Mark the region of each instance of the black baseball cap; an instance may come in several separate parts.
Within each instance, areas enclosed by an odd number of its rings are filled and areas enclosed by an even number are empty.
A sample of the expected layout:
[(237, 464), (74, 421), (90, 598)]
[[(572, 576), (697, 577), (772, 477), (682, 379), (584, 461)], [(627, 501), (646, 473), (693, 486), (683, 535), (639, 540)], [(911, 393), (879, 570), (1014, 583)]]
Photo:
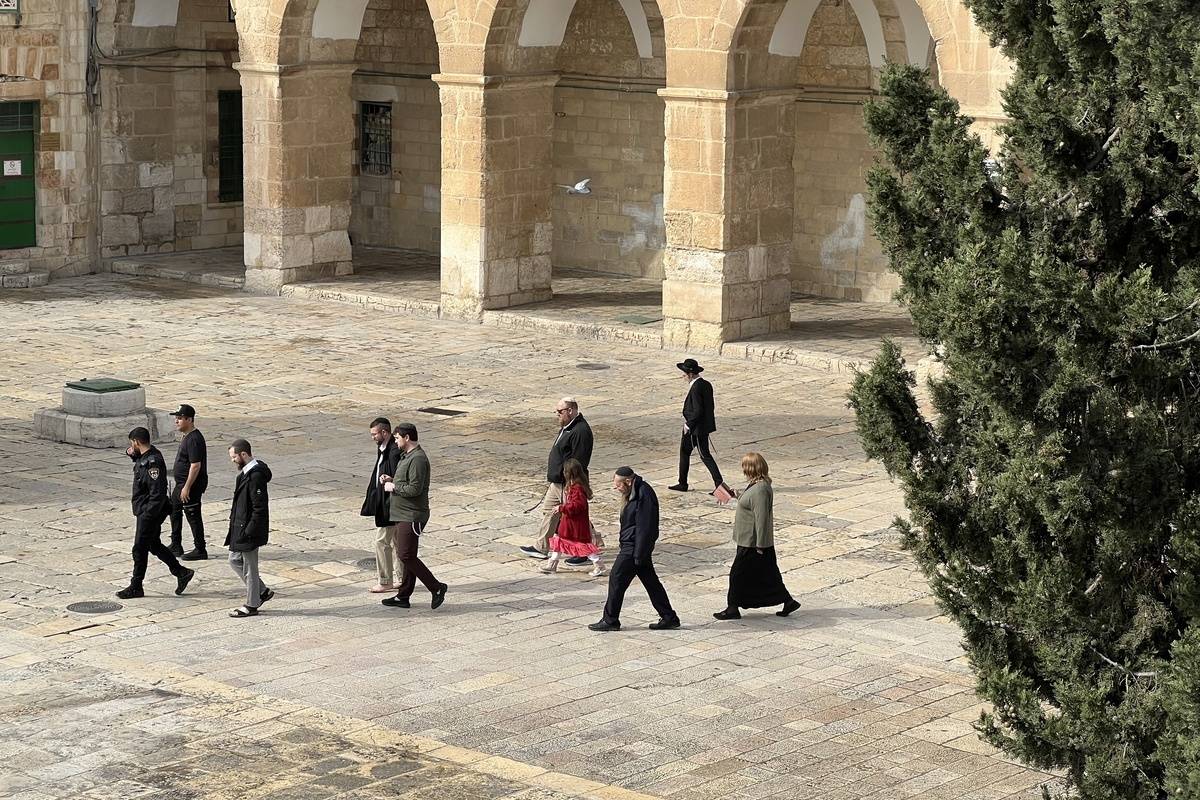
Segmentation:
[(171, 416), (188, 418), (190, 419), (194, 419), (196, 415), (195, 409), (191, 405), (185, 404), (181, 404), (178, 410), (170, 414)]

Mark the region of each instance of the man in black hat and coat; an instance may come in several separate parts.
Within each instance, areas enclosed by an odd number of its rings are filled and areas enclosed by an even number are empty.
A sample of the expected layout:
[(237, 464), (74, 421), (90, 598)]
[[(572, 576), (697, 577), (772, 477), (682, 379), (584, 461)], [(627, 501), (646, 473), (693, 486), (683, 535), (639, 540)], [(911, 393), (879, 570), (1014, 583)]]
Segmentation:
[(613, 488), (623, 496), (620, 517), (619, 552), (611, 568), (607, 598), (602, 619), (588, 626), (590, 630), (604, 632), (621, 630), (620, 615), (625, 593), (635, 577), (640, 580), (660, 618), (647, 626), (654, 630), (679, 628), (681, 623), (654, 568), (652, 560), (653, 549), (659, 533), (659, 506), (656, 494), (650, 486), (627, 465), (616, 469)]
[(700, 375), (705, 370), (694, 358), (688, 358), (676, 365), (688, 383), (688, 388), (683, 407), (683, 425), (679, 456), (679, 482), (668, 488), (674, 491), (687, 492), (689, 487), (688, 478), (691, 455), (694, 449), (698, 449), (702, 461), (709, 471), (714, 483), (714, 490), (724, 484), (717, 464), (711, 452), (709, 437), (716, 430), (714, 397), (712, 385)]
[(229, 617), (246, 618), (258, 615), (260, 605), (274, 597), (275, 593), (265, 585), (260, 576), (259, 549), (269, 541), (269, 507), (268, 484), (272, 478), (272, 473), (266, 463), (253, 456), (250, 443), (244, 439), (236, 439), (229, 448), (230, 461), (238, 471), (231, 506), (228, 534), (224, 544), (229, 550), (230, 567), (244, 584), (246, 601), (243, 605), (229, 612)]

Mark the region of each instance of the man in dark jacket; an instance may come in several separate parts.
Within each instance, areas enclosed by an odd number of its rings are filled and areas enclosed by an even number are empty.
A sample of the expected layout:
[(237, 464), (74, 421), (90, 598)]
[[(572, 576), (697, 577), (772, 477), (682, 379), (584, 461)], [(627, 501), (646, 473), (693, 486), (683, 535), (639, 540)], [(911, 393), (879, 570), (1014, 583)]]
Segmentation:
[(230, 617), (243, 618), (258, 615), (261, 604), (271, 599), (275, 594), (261, 581), (259, 569), (259, 548), (268, 542), (269, 526), (269, 503), (267, 486), (272, 477), (271, 471), (265, 462), (255, 459), (248, 440), (236, 439), (229, 448), (230, 461), (238, 471), (230, 513), (229, 531), (224, 545), (229, 549), (229, 561), (233, 570), (243, 582), (246, 592), (246, 603), (230, 612)]
[(588, 469), (593, 448), (593, 435), (588, 423), (579, 411), (579, 405), (575, 399), (568, 397), (560, 400), (556, 406), (555, 412), (560, 428), (549, 454), (547, 472), (548, 487), (541, 506), (542, 518), (534, 545), (520, 547), (523, 553), (533, 558), (548, 559), (549, 539), (556, 533), (559, 518), (557, 508), (562, 504), (564, 489), (563, 466), (567, 460), (573, 458), (579, 461), (585, 471)]
[(132, 551), (133, 570), (129, 586), (116, 593), (122, 600), (144, 597), (143, 582), (147, 569), (148, 555), (152, 553), (167, 565), (171, 573), (177, 580), (176, 595), (181, 595), (195, 574), (193, 570), (183, 567), (161, 540), (161, 526), (170, 509), (167, 487), (166, 467), (161, 452), (150, 444), (150, 432), (142, 426), (129, 431), (130, 445), (126, 452), (133, 462), (132, 510), (136, 520), (135, 538)]
[(700, 376), (704, 369), (695, 359), (689, 358), (676, 365), (689, 385), (683, 408), (683, 427), (679, 455), (679, 483), (668, 487), (672, 490), (684, 492), (688, 491), (688, 476), (692, 451), (698, 449), (703, 463), (709, 470), (715, 489), (723, 484), (722, 476), (710, 449), (709, 436), (716, 430), (714, 397), (711, 383)]
[(375, 463), (367, 488), (360, 515), (373, 517), (377, 530), (375, 545), (377, 573), (377, 584), (367, 591), (375, 593), (393, 592), (396, 586), (393, 570), (401, 568), (396, 541), (397, 525), (389, 520), (389, 505), (390, 495), (382, 488), (392, 477), (395, 465), (402, 455), (393, 438), (390, 422), (387, 418), (377, 417), (369, 427), (370, 436), (375, 445)]
[(611, 569), (607, 599), (602, 620), (588, 626), (593, 631), (620, 631), (620, 614), (625, 593), (635, 576), (641, 581), (660, 619), (647, 627), (655, 630), (679, 628), (680, 621), (653, 566), (652, 556), (659, 529), (659, 507), (656, 495), (652, 488), (627, 465), (616, 470), (613, 487), (622, 495), (623, 503), (620, 518), (619, 551)]

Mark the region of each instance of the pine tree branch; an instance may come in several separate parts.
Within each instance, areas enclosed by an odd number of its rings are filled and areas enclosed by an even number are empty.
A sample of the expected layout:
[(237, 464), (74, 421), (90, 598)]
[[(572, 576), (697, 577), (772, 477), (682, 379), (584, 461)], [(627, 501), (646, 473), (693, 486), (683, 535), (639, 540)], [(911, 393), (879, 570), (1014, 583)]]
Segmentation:
[(1154, 351), (1174, 347), (1181, 346), (1200, 339), (1200, 328), (1187, 336), (1173, 341), (1142, 345), (1136, 345), (1131, 348), (1132, 351), (1142, 351), (1149, 350)]
[[(1102, 145), (1100, 150), (1088, 164), (1083, 171), (1086, 173), (1090, 172), (1100, 165), (1107, 156), (1108, 152), (1119, 137), (1123, 129), (1119, 126), (1115, 128)], [(1060, 205), (1075, 194), (1075, 187), (1073, 187), (1057, 198), (1055, 204)]]
[(1184, 309), (1178, 313), (1164, 319), (1158, 320), (1158, 324), (1164, 324), (1175, 320), (1189, 313), (1197, 308), (1200, 304), (1200, 297), (1198, 297)]
[(1155, 678), (1159, 675), (1156, 671), (1152, 672), (1135, 672), (1113, 660), (1106, 656), (1094, 647), (1089, 646), (1089, 649), (1102, 660), (1113, 667), (1118, 669), (1135, 678)]

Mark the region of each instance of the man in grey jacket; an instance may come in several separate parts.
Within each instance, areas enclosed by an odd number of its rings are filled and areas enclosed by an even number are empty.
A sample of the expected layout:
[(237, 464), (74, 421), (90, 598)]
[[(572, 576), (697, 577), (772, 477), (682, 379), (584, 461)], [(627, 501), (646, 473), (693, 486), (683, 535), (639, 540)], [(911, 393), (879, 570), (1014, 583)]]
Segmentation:
[(418, 557), (419, 538), (430, 518), (429, 505), (430, 467), (428, 457), (418, 443), (418, 431), (412, 423), (401, 423), (394, 428), (393, 433), (401, 454), (395, 465), (391, 480), (383, 487), (390, 495), (389, 504), (390, 520), (395, 527), (395, 546), (403, 567), (403, 576), (396, 595), (381, 601), (386, 606), (408, 608), (417, 577), (432, 594), (431, 608), (436, 609), (443, 604), (448, 587), (437, 580), (429, 569)]
[[(541, 506), (542, 518), (534, 544), (520, 547), (521, 552), (532, 558), (548, 559), (549, 539), (556, 533), (559, 519), (558, 508), (563, 501), (564, 489), (563, 464), (573, 458), (579, 461), (585, 471), (589, 468), (593, 447), (593, 435), (588, 422), (579, 411), (579, 404), (574, 398), (564, 397), (556, 404), (555, 413), (560, 429), (551, 448), (547, 464), (547, 475), (548, 487)], [(568, 559), (568, 564), (587, 563), (587, 559)]]

